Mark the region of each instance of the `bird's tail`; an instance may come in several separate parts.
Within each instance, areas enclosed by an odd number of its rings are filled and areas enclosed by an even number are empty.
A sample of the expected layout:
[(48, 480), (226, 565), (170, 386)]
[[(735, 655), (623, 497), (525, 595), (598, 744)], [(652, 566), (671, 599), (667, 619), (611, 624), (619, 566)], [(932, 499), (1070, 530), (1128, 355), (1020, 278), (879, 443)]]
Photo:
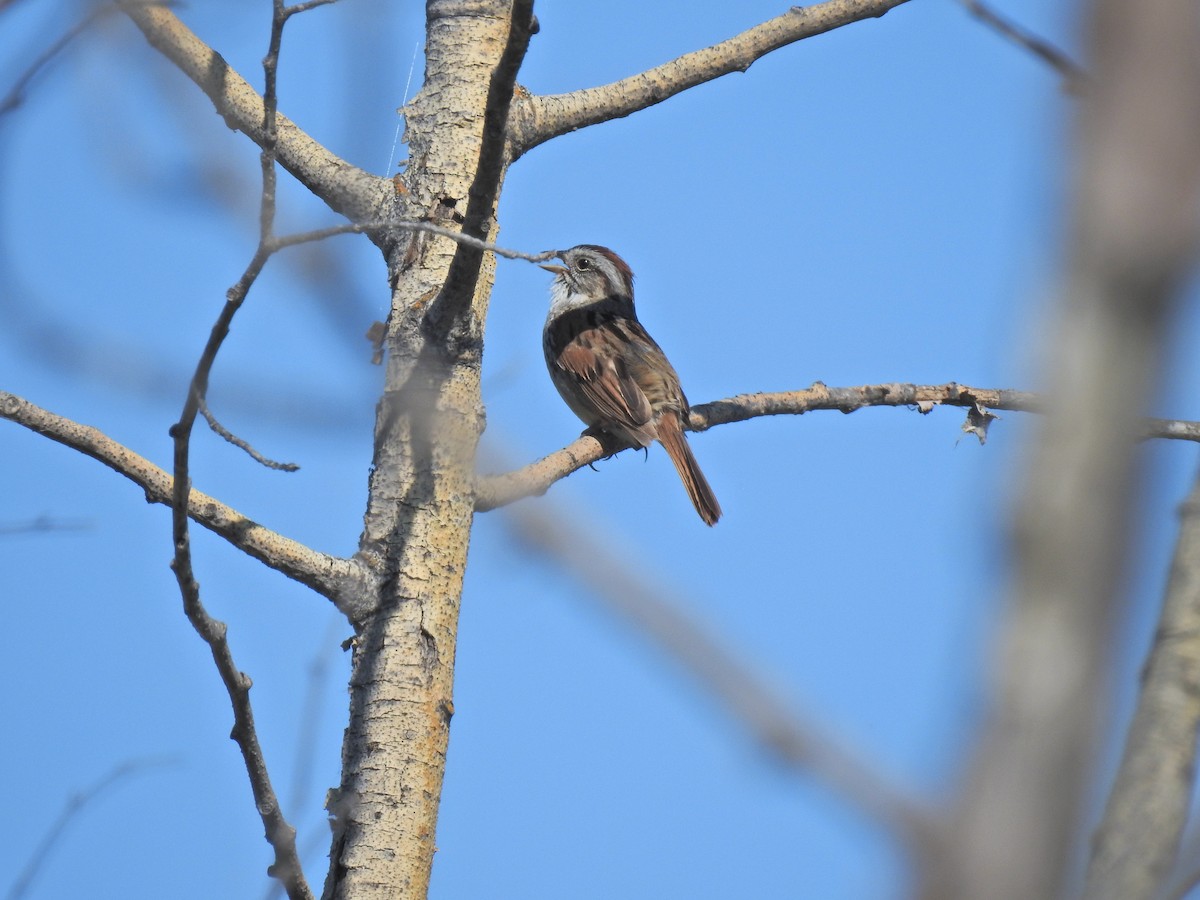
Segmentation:
[(666, 412), (657, 423), (657, 437), (673, 463), (697, 512), (705, 523), (710, 526), (715, 525), (722, 513), (719, 503), (701, 470), (691, 450), (678, 418), (674, 412)]

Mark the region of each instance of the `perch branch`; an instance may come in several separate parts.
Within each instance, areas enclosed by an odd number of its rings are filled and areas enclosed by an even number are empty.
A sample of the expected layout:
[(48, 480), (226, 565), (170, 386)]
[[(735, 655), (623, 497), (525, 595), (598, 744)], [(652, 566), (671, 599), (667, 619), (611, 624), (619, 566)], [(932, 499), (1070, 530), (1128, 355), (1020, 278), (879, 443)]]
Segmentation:
[(170, 757), (148, 757), (124, 762), (116, 766), (100, 779), (83, 790), (72, 793), (60, 813), (42, 838), (5, 896), (5, 900), (19, 900), (27, 895), (32, 884), (59, 843), (69, 826), (100, 796), (119, 783), (155, 767), (174, 764), (175, 760)]
[(626, 116), (656, 104), (688, 89), (731, 73), (746, 71), (756, 60), (781, 47), (864, 19), (880, 17), (907, 0), (830, 0), (807, 7), (793, 7), (787, 12), (713, 46), (688, 53), (672, 61), (611, 84), (555, 95), (524, 95), (514, 101), (509, 127), (510, 157), (515, 160), (534, 147), (561, 134)]
[[(788, 392), (745, 394), (692, 407), (689, 430), (703, 431), (716, 426), (768, 415), (798, 415), (817, 410), (835, 410), (847, 413), (867, 407), (888, 406), (912, 406), (924, 413), (936, 405), (1041, 413), (1043, 404), (1038, 395), (1023, 391), (974, 388), (952, 382), (941, 385), (920, 385), (895, 383), (839, 388), (831, 388), (819, 383), (808, 389)], [(596, 437), (585, 433), (566, 447), (513, 472), (480, 477), (477, 488), (476, 510), (485, 511), (506, 505), (524, 497), (542, 494), (556, 481), (620, 448), (605, 445)], [(1200, 441), (1200, 422), (1158, 419), (1144, 419), (1142, 437)]]

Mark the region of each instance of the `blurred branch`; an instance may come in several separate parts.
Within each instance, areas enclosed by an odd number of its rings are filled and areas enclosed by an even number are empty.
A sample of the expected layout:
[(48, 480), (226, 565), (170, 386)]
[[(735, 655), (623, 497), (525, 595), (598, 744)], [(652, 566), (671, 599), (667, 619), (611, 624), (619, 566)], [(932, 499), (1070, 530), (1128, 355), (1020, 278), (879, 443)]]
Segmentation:
[[(1200, 232), (1200, 34), (1195, 5), (1174, 0), (1094, 0), (1087, 15), (1093, 79), (1083, 106), (1076, 140), (1077, 172), (1060, 309), (1049, 339), (1047, 402), (1017, 507), (1013, 593), (999, 625), (989, 707), (960, 800), (944, 870), (930, 887), (932, 896), (984, 900), (1056, 897), (1066, 890), (1091, 785), (1102, 711), (1106, 706), (1116, 623), (1125, 619), (1121, 601), (1139, 484), (1134, 460), (1142, 412), (1159, 386), (1182, 287), (1193, 266)], [(1121, 865), (1107, 881), (1090, 880), (1089, 899), (1135, 900), (1142, 896), (1138, 865)], [(1099, 851), (1125, 854), (1124, 846)]]
[(537, 145), (565, 133), (626, 116), (656, 104), (693, 87), (730, 73), (746, 71), (756, 60), (781, 47), (868, 18), (880, 17), (907, 0), (830, 0), (807, 7), (793, 6), (789, 11), (711, 47), (695, 51), (644, 72), (610, 84), (557, 95), (534, 96), (526, 92), (515, 97), (508, 127), (510, 154), (513, 161)]
[[(965, 407), (970, 411), (963, 430), (976, 433), (971, 416), (991, 410), (1046, 412), (1044, 398), (1024, 391), (977, 388), (951, 382), (943, 385), (922, 385), (895, 383), (839, 388), (818, 383), (805, 390), (740, 395), (692, 407), (689, 428), (696, 431), (767, 415), (798, 415), (819, 410), (833, 410), (848, 413), (867, 407), (914, 407), (924, 415), (937, 405)], [(504, 474), (480, 476), (477, 487), (476, 511), (489, 511), (525, 497), (544, 494), (554, 482), (624, 448), (603, 442), (599, 437), (586, 432), (568, 446), (518, 470)], [(1143, 418), (1142, 437), (1200, 441), (1200, 422)]]
[(1193, 819), (1181, 841), (1181, 847), (1174, 864), (1175, 871), (1169, 887), (1162, 895), (1163, 900), (1185, 900), (1200, 883), (1200, 827)]
[[(33, 79), (43, 68), (63, 51), (67, 45), (103, 16), (116, 12), (115, 5), (101, 4), (92, 7), (77, 23), (69, 28), (56, 40), (51, 43), (17, 78), (6, 96), (0, 99), (0, 117), (14, 110), (24, 102), (26, 90)], [(0, 4), (1, 12), (7, 4)]]
[(278, 162), (310, 190), (338, 212), (355, 221), (375, 219), (390, 203), (393, 187), (389, 179), (377, 177), (349, 164), (318, 143), (285, 116), (273, 114), (274, 132), (268, 139), (264, 124), (267, 119), (263, 98), (211, 48), (204, 43), (166, 8), (138, 3), (120, 2), (120, 7), (145, 34), (147, 40), (205, 92), (229, 127), (241, 131), (262, 148), (269, 140), (275, 146)]
[(1063, 88), (1071, 94), (1080, 94), (1086, 85), (1087, 77), (1083, 69), (1060, 50), (1041, 38), (1003, 17), (980, 0), (960, 0), (961, 4), (973, 15), (1006, 39), (1033, 54), (1059, 73), (1063, 81)]
[(1180, 528), (1162, 613), (1142, 679), (1139, 699), (1119, 770), (1095, 842), (1087, 876), (1089, 896), (1116, 896), (1106, 892), (1108, 883), (1120, 883), (1122, 898), (1156, 898), (1173, 864), (1188, 811), (1195, 774), (1196, 737), (1200, 722), (1200, 471), (1190, 493), (1180, 510)]
[(27, 894), (34, 880), (61, 839), (69, 825), (83, 813), (87, 807), (103, 793), (120, 782), (155, 767), (172, 764), (174, 759), (166, 757), (153, 757), (127, 761), (118, 765), (89, 787), (70, 796), (64, 807), (32, 853), (6, 895), (6, 900), (18, 900)]
[[(188, 514), (197, 522), (257, 560), (335, 601), (346, 592), (346, 585), (355, 580), (357, 569), (352, 561), (321, 553), (266, 528), (212, 497), (193, 489), (188, 500)], [(106, 436), (96, 429), (53, 414), (11, 393), (0, 391), (0, 416), (99, 461), (141, 487), (150, 503), (170, 504), (173, 491), (171, 475), (128, 448)]]
[(73, 520), (56, 518), (46, 515), (41, 515), (29, 521), (4, 524), (0, 522), (0, 536), (5, 536), (34, 533), (45, 533), (88, 530), (94, 526), (87, 520)]
[(544, 506), (514, 508), (503, 518), (517, 538), (570, 573), (692, 676), (762, 748), (788, 767), (816, 779), (906, 844), (919, 864), (928, 861), (939, 838), (938, 824), (933, 814), (857, 756), (847, 746), (798, 717), (752, 669), (684, 611), (685, 604), (631, 569), (626, 559), (609, 550), (604, 539), (574, 526), (568, 516), (551, 514)]

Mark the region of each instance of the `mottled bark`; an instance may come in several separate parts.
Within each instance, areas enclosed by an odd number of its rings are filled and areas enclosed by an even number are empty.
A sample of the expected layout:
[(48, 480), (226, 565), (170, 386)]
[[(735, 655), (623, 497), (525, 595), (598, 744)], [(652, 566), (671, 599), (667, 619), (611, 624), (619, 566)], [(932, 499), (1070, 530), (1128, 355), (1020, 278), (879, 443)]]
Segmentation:
[[(394, 291), (387, 329), (386, 385), (377, 412), (374, 462), (364, 529), (357, 558), (376, 576), (376, 606), (360, 623), (354, 647), (350, 716), (343, 749), (343, 781), (329, 805), (335, 822), (326, 898), (424, 897), (428, 890), (451, 715), (457, 623), (474, 503), (474, 455), (485, 422), (480, 394), (482, 328), (494, 273), (494, 257), (438, 236), (401, 230), (384, 241)], [(392, 215), (401, 220), (463, 221), (467, 231), (490, 239), (495, 233), (494, 208), (505, 163), (494, 123), (504, 121), (516, 71), (529, 36), (530, 4), (436, 0), (428, 5), (426, 85), (405, 109), (410, 160), (405, 176), (399, 180)]]

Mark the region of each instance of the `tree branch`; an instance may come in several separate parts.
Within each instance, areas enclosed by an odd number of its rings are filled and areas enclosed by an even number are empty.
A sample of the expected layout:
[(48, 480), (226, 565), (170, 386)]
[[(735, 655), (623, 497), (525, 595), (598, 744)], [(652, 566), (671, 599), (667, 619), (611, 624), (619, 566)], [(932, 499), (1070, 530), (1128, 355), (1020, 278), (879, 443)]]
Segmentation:
[(617, 82), (560, 95), (523, 95), (515, 99), (509, 124), (510, 157), (515, 160), (532, 148), (561, 134), (629, 115), (656, 104), (686, 90), (735, 71), (744, 72), (758, 59), (783, 46), (865, 19), (880, 17), (907, 0), (829, 0), (809, 7), (792, 7), (789, 11), (711, 47), (689, 53), (674, 60)]
[[(188, 515), (195, 521), (258, 561), (340, 604), (340, 597), (348, 595), (347, 586), (358, 581), (358, 569), (352, 561), (318, 552), (259, 524), (212, 497), (193, 489), (188, 500)], [(98, 461), (143, 488), (148, 502), (167, 505), (171, 504), (172, 478), (169, 474), (143, 457), (94, 428), (54, 414), (11, 393), (0, 391), (0, 416)], [(339, 605), (343, 613), (351, 613)]]
[[(767, 415), (798, 415), (817, 410), (836, 410), (847, 414), (862, 408), (911, 406), (926, 414), (936, 405), (963, 407), (970, 409), (1042, 412), (1044, 401), (1036, 394), (1014, 390), (973, 388), (953, 382), (941, 385), (922, 385), (895, 383), (838, 388), (831, 388), (819, 383), (808, 389), (788, 392), (745, 394), (692, 407), (689, 427), (693, 432)], [(480, 477), (477, 486), (476, 511), (489, 511), (525, 497), (543, 494), (554, 482), (621, 449), (586, 432), (568, 446), (514, 472)], [(1200, 441), (1200, 422), (1178, 420), (1144, 419), (1142, 437)]]
[[(260, 147), (265, 145), (263, 98), (211, 48), (197, 37), (167, 8), (128, 1), (120, 7), (142, 31), (150, 43), (173, 63), (207, 95), (229, 127), (244, 133)], [(389, 208), (394, 189), (390, 180), (372, 175), (348, 163), (314, 140), (294, 123), (281, 115), (276, 117), (278, 162), (299, 181), (336, 211), (355, 221), (376, 220)]]

